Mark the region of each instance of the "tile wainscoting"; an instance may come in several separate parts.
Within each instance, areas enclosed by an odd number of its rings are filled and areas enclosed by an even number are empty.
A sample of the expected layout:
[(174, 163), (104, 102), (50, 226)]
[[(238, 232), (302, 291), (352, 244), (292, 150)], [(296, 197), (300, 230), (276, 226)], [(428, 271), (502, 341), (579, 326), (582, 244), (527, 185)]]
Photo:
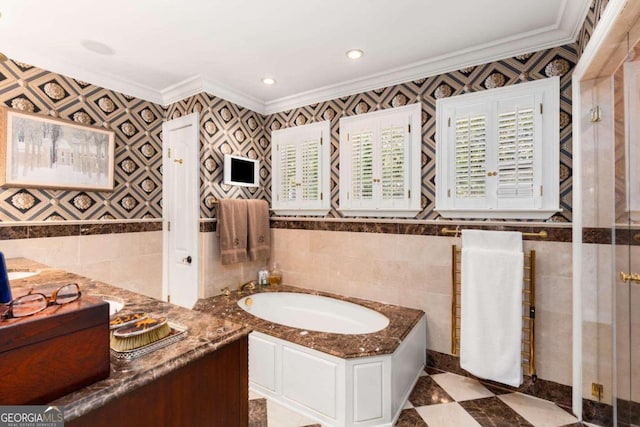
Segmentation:
[[(295, 286), (420, 309), (427, 313), (428, 349), (444, 353), (450, 352), (451, 322), (451, 246), (460, 244), (460, 238), (420, 234), (402, 234), (379, 232), (332, 231), (313, 229), (287, 229), (274, 227), (272, 231), (273, 241), (273, 258), (279, 265), (284, 274), (284, 283)], [(572, 300), (572, 269), (571, 242), (525, 240), (525, 250), (535, 249), (537, 253), (537, 323), (536, 328), (538, 377), (563, 384), (571, 384), (571, 346)], [(375, 227), (362, 223), (358, 223), (357, 227)]]
[(162, 221), (155, 221), (133, 221), (98, 223), (90, 221), (67, 224), (32, 224), (10, 225), (0, 224), (0, 249), (7, 258), (25, 257), (52, 266), (114, 285), (155, 298), (162, 298)]

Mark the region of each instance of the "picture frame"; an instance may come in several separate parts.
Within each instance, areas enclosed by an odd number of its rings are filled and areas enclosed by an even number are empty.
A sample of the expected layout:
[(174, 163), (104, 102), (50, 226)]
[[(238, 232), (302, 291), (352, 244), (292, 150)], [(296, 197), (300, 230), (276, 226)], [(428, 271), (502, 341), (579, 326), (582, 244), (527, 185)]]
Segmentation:
[(113, 191), (114, 187), (115, 135), (114, 131), (85, 125), (57, 118), (0, 107), (0, 187), (12, 187), (50, 189), (70, 189), (104, 191)]

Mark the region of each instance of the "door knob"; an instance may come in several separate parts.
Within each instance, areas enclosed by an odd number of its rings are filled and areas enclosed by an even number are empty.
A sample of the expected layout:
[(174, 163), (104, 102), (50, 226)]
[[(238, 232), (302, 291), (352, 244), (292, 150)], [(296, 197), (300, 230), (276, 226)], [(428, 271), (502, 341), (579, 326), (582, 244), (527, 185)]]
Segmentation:
[(633, 281), (637, 283), (640, 283), (640, 274), (636, 273), (630, 273), (628, 274), (624, 272), (620, 272), (620, 278), (624, 283), (628, 282)]
[(181, 164), (183, 163), (183, 159), (174, 159), (174, 162)]
[(188, 256), (182, 259), (183, 264), (184, 263), (187, 264), (191, 264), (192, 260), (192, 257), (190, 256)]

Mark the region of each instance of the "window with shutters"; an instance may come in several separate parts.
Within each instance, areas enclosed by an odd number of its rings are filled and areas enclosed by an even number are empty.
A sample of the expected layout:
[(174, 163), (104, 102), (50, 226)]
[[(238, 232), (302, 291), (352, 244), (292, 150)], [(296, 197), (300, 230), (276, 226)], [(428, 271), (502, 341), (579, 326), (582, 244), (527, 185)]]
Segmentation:
[(330, 173), (329, 155), (330, 135), (330, 124), (327, 120), (323, 122), (283, 129), (272, 132), (272, 148), (271, 152), (272, 168), (272, 210), (278, 215), (326, 215), (330, 209), (329, 179)]
[(559, 77), (546, 79), (437, 100), (436, 171), (436, 209), (444, 218), (482, 218), (547, 219), (559, 210)]
[(421, 104), (410, 105), (361, 115), (342, 118), (340, 122), (340, 211), (347, 216), (414, 217), (420, 210), (421, 186), (421, 165), (420, 161), (421, 147)]

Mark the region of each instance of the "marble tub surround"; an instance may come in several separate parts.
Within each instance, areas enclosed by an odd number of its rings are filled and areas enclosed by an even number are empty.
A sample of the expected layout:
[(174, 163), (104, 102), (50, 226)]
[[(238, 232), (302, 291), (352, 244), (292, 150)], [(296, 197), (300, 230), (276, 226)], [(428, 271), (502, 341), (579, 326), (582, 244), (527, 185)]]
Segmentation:
[(48, 292), (63, 284), (71, 282), (78, 283), (83, 294), (93, 294), (111, 296), (123, 299), (126, 303), (121, 313), (142, 311), (154, 316), (167, 316), (170, 321), (186, 326), (189, 330), (187, 337), (181, 341), (137, 359), (128, 362), (112, 359), (110, 377), (62, 397), (49, 403), (65, 407), (65, 421), (76, 418), (102, 405), (177, 369), (227, 344), (235, 341), (248, 334), (250, 330), (242, 325), (177, 306), (67, 272), (25, 259), (7, 259), (8, 268), (14, 270), (37, 271), (38, 275), (11, 283), (14, 297), (26, 293), (32, 288), (38, 291)]
[(305, 289), (287, 285), (281, 285), (255, 289), (251, 294), (266, 292), (295, 292), (329, 297), (358, 304), (376, 311), (386, 316), (389, 320), (389, 325), (382, 330), (375, 333), (348, 335), (311, 331), (303, 331), (299, 329), (277, 324), (255, 317), (239, 307), (237, 303), (239, 299), (250, 294), (246, 292), (242, 294), (233, 291), (229, 297), (219, 296), (199, 300), (194, 307), (195, 310), (250, 327), (254, 330), (297, 344), (341, 358), (347, 359), (351, 358), (389, 354), (393, 353), (412, 329), (424, 315), (423, 311), (399, 306), (343, 296), (330, 293)]

